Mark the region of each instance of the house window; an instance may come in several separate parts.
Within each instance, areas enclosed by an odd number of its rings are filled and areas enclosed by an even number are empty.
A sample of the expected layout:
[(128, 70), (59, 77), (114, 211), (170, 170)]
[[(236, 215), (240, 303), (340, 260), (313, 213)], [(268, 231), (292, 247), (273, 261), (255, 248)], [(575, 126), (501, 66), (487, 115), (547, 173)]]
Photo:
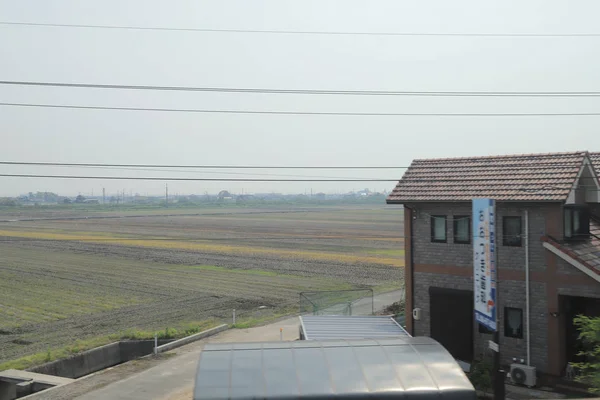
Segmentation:
[(521, 308), (504, 307), (504, 336), (514, 338), (523, 338), (523, 312)]
[(478, 329), (479, 333), (488, 334), (493, 334), (494, 332), (494, 331), (490, 329), (486, 326), (482, 324), (478, 323)]
[(585, 208), (581, 207), (568, 207), (564, 209), (564, 235), (565, 239), (570, 239), (583, 238), (589, 236), (589, 214)]
[(447, 242), (447, 235), (446, 237), (447, 226), (446, 215), (435, 215), (431, 217), (431, 242), (439, 242), (443, 243)]
[(521, 217), (506, 216), (508, 217), (503, 217), (503, 246), (521, 246), (521, 236), (522, 230), (521, 221)]
[(460, 243), (467, 244), (471, 243), (471, 218), (468, 216), (453, 216), (454, 243)]

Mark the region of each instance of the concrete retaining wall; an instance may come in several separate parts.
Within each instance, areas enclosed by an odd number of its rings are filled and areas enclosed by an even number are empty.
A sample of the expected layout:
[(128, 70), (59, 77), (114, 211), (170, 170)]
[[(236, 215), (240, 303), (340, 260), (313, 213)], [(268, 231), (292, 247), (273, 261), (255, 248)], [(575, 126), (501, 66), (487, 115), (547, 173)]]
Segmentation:
[[(104, 346), (86, 351), (80, 354), (63, 359), (48, 363), (30, 369), (27, 371), (75, 379), (95, 372), (124, 362), (153, 353), (154, 344), (154, 340), (134, 340), (132, 341), (124, 341), (112, 343)], [(160, 340), (159, 343), (165, 345), (172, 341), (169, 340)]]
[(50, 375), (72, 378), (74, 379), (97, 371), (121, 363), (121, 356), (119, 342), (115, 342), (101, 347), (86, 351), (80, 354), (68, 358), (55, 361), (30, 369), (28, 371)]
[(171, 350), (176, 348), (207, 337), (221, 332), (228, 329), (228, 324), (224, 324), (205, 331), (177, 340), (171, 342), (167, 344), (162, 345), (157, 348), (158, 353), (160, 353)]
[[(93, 373), (108, 367), (153, 353), (154, 340), (148, 340), (146, 341), (126, 341), (114, 343), (87, 351), (79, 355), (60, 360), (31, 369), (32, 372), (44, 373), (68, 377), (62, 374), (71, 374), (73, 378), (82, 377), (85, 379)], [(225, 324), (175, 341), (160, 340), (157, 352), (162, 353), (204, 338), (211, 336), (228, 329), (228, 325)], [(69, 385), (64, 385), (51, 388), (45, 391), (36, 393), (23, 397), (24, 400), (45, 399), (50, 391), (59, 391)], [(76, 362), (70, 361), (75, 365), (79, 365), (79, 369), (73, 367), (68, 364), (68, 360), (78, 359)], [(99, 360), (95, 357), (101, 357), (102, 354), (112, 361)], [(96, 360), (97, 366), (91, 366), (92, 360)], [(110, 364), (116, 360), (120, 361)]]
[[(134, 341), (120, 341), (120, 352), (121, 362), (125, 362), (148, 355), (153, 353), (154, 347), (154, 340), (138, 340)], [(172, 338), (167, 340), (158, 340), (159, 347), (162, 345), (166, 345), (169, 343), (173, 342)]]

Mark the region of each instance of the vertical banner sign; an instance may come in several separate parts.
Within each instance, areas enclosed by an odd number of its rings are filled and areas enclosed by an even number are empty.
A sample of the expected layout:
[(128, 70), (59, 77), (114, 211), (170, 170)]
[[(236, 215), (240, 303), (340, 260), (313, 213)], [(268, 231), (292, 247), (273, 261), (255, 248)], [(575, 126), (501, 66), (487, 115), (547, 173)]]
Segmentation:
[(474, 308), (476, 321), (493, 331), (497, 331), (496, 313), (497, 309), (496, 252), (495, 205), (495, 201), (490, 199), (472, 199), (473, 214), (472, 218), (473, 224), (474, 278)]

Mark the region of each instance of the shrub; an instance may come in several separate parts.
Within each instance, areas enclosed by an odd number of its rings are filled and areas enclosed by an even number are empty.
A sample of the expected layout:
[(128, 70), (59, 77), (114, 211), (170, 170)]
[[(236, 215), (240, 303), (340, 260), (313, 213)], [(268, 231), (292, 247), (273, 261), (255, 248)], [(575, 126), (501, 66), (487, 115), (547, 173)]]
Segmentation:
[(580, 332), (579, 339), (582, 343), (585, 349), (578, 353), (578, 356), (584, 357), (585, 362), (573, 363), (573, 365), (578, 371), (577, 381), (591, 386), (590, 392), (595, 393), (600, 393), (600, 317), (592, 318), (580, 315), (574, 318), (574, 323)]
[(491, 376), (492, 364), (489, 359), (481, 359), (473, 362), (470, 372), (468, 376), (471, 382), (475, 388), (484, 392), (491, 390), (492, 386)]

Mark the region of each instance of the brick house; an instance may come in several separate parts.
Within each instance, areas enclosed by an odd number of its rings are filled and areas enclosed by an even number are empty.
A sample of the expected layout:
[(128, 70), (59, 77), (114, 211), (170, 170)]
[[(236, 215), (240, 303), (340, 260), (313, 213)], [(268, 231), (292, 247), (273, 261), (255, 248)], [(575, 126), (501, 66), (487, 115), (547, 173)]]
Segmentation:
[[(577, 333), (572, 323), (573, 316), (579, 314), (600, 316), (600, 184), (596, 170), (600, 172), (600, 153), (577, 152), (566, 153), (447, 159), (415, 160), (387, 199), (387, 204), (404, 204), (406, 306), (408, 331), (414, 335), (431, 336), (444, 345), (456, 358), (469, 362), (483, 354), (491, 333), (473, 319), (473, 260), (471, 202), (472, 198), (491, 198), (496, 200), (496, 220), (500, 348), (503, 364), (510, 364), (513, 358), (527, 359), (526, 261), (529, 266), (529, 320), (530, 362), (541, 374), (563, 377), (567, 363), (577, 358)], [(416, 310), (418, 319), (412, 317), (410, 310)]]

